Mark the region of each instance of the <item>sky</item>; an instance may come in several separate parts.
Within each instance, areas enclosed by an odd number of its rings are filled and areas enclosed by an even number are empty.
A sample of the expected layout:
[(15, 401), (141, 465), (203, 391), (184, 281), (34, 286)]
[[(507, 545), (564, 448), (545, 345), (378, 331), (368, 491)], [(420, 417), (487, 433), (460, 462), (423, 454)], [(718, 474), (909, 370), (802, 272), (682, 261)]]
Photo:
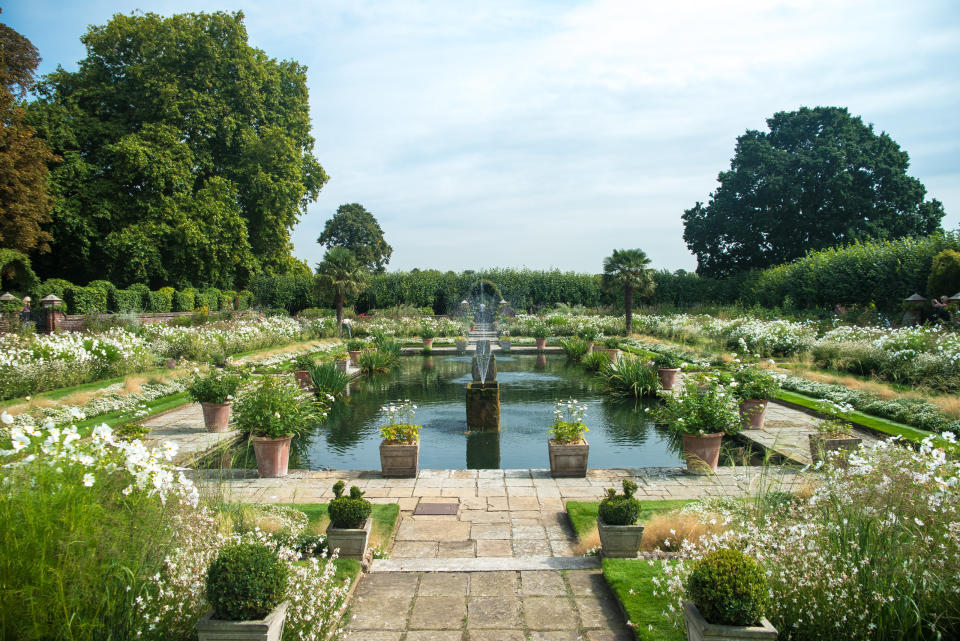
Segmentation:
[(621, 1), (284, 0), (231, 2), (163, 0), (19, 0), (3, 4), (1, 20), (30, 39), (41, 53), (40, 74), (60, 66), (73, 71), (86, 52), (79, 39), (90, 24), (105, 24), (114, 13), (243, 10), (250, 44), (276, 57), (306, 64), (316, 155), (331, 179), (293, 232), (294, 254), (314, 265), (324, 254), (316, 239), (340, 203), (360, 202), (377, 218), (394, 250), (389, 269), (433, 268), (447, 270), (517, 267), (598, 272), (613, 248), (642, 248), (657, 268), (694, 270), (697, 262), (683, 243), (681, 214), (716, 188), (718, 172), (728, 169), (737, 136), (761, 128), (773, 113), (808, 106), (843, 106), (892, 136), (911, 157), (910, 170), (945, 207), (944, 229), (960, 229), (960, 2), (946, 1), (759, 0)]

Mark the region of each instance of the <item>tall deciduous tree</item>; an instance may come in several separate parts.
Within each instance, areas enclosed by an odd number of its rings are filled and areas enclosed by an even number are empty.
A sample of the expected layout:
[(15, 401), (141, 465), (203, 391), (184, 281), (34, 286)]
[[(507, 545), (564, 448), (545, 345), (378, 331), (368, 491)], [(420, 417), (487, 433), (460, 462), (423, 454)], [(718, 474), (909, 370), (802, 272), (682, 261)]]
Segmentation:
[(289, 265), (290, 231), (328, 178), (313, 155), (305, 68), (293, 61), (278, 61), (248, 45), (242, 13), (182, 14), (166, 18), (153, 14), (114, 16), (105, 26), (92, 26), (82, 38), (88, 52), (75, 73), (59, 69), (46, 78), (30, 116), (65, 161), (51, 173), (58, 202), (52, 226), (56, 256), (37, 265), (46, 276), (68, 274), (75, 281), (105, 277), (120, 283), (243, 285), (256, 270), (282, 271)]
[(362, 292), (369, 285), (369, 273), (366, 268), (349, 249), (341, 247), (335, 247), (330, 249), (325, 253), (323, 261), (318, 265), (317, 270), (318, 289), (321, 296), (332, 296), (335, 308), (338, 328), (342, 325), (344, 301), (349, 297), (355, 296)]
[(317, 242), (330, 248), (343, 247), (352, 251), (359, 261), (374, 273), (383, 273), (392, 253), (392, 247), (385, 241), (382, 230), (375, 217), (360, 204), (352, 203), (341, 205), (334, 216), (326, 222), (324, 230)]
[(647, 296), (652, 294), (656, 286), (654, 278), (654, 271), (648, 267), (651, 261), (643, 251), (639, 249), (613, 250), (612, 255), (604, 259), (602, 279), (604, 287), (610, 291), (622, 291), (624, 295), (624, 300), (626, 319), (626, 330), (628, 337), (632, 332), (632, 310), (634, 295)]
[(25, 122), (25, 111), (20, 102), (34, 82), (34, 73), (40, 60), (36, 49), (29, 40), (5, 24), (0, 24), (0, 247), (26, 252), (32, 250), (47, 252), (51, 235), (41, 227), (49, 221), (53, 203), (47, 189), (48, 165), (56, 159), (46, 143), (34, 135), (34, 129)]
[(719, 174), (719, 186), (706, 206), (699, 202), (683, 214), (684, 240), (698, 259), (698, 274), (710, 276), (726, 276), (738, 271), (788, 262), (809, 251), (870, 238), (879, 239), (926, 235), (938, 230), (944, 211), (939, 200), (924, 201), (926, 190), (920, 182), (906, 173), (910, 158), (886, 132), (878, 135), (858, 117), (852, 117), (845, 108), (819, 107), (778, 113), (766, 121), (770, 132), (750, 130), (738, 138), (730, 170)]

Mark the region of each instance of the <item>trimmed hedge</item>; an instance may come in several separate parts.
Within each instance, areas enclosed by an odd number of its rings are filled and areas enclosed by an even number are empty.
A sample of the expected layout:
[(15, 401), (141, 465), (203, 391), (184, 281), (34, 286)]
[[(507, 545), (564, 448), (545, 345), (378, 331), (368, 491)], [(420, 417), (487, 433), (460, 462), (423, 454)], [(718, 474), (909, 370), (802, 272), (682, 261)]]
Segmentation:
[(186, 312), (193, 311), (195, 307), (195, 290), (190, 289), (182, 291), (174, 291), (172, 309), (175, 312)]
[(118, 289), (114, 288), (108, 297), (108, 307), (111, 312), (119, 313), (140, 312), (142, 309), (142, 297), (140, 291), (128, 289)]
[(170, 287), (166, 287), (155, 291), (151, 291), (148, 293), (150, 305), (147, 311), (155, 313), (167, 313), (172, 311), (174, 289)]
[(64, 299), (71, 314), (89, 314), (106, 312), (108, 308), (108, 298), (106, 289), (95, 287), (87, 287), (73, 286), (66, 289)]

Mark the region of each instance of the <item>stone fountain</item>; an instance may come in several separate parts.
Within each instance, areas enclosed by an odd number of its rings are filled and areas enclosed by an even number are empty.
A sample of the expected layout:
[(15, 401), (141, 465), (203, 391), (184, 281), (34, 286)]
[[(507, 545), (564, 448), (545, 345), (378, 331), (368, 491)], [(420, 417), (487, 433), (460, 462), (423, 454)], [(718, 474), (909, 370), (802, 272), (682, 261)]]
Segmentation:
[(468, 430), (479, 431), (500, 430), (500, 409), (499, 384), (496, 380), (497, 369), (495, 356), (491, 353), (490, 340), (479, 340), (477, 344), (472, 366), (473, 380), (467, 385), (466, 396), (466, 410)]

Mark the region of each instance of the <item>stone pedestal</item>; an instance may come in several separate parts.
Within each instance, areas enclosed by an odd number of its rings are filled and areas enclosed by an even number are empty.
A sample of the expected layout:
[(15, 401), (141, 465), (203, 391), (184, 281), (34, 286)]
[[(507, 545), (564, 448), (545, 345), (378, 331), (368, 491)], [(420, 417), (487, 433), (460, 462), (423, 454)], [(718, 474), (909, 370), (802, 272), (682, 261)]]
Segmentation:
[(495, 430), (489, 431), (479, 431), (467, 433), (466, 448), (466, 469), (500, 469), (500, 432)]
[(480, 383), (472, 382), (467, 385), (466, 394), (466, 405), (467, 427), (470, 431), (500, 430), (500, 407), (499, 384), (495, 382)]

